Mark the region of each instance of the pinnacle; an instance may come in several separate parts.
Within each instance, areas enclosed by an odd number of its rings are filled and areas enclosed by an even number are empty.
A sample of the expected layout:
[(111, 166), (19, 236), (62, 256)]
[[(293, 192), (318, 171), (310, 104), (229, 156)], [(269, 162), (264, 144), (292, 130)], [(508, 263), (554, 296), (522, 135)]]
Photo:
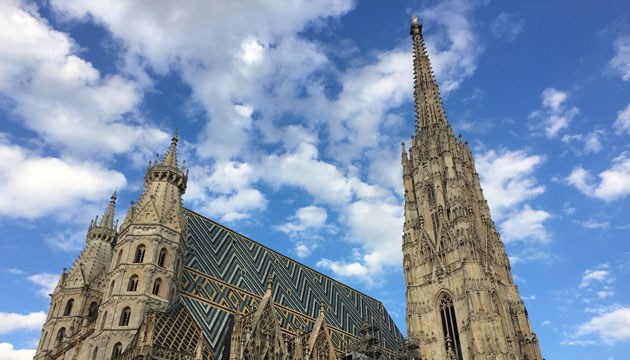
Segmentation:
[(117, 198), (117, 193), (115, 190), (110, 199), (110, 201), (104, 214), (99, 225), (99, 226), (109, 228), (111, 229), (114, 228), (114, 217), (115, 205)]
[(176, 168), (178, 167), (177, 156), (178, 129), (176, 131), (171, 140), (171, 143), (161, 163), (162, 166), (170, 166)]

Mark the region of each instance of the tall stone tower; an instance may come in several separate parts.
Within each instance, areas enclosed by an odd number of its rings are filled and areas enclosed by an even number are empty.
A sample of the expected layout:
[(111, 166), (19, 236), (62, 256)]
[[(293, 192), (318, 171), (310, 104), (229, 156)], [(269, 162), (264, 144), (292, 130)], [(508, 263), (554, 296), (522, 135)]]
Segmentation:
[(414, 96), (416, 112), (416, 133), (407, 152), (404, 143), (402, 151), (403, 180), (405, 193), (405, 218), (403, 236), (403, 262), (407, 291), (407, 334), (420, 348), (422, 359), (530, 359), (542, 359), (537, 339), (531, 328), (524, 304), (512, 279), (509, 261), (503, 244), (493, 222), (476, 173), (473, 157), (467, 143), (455, 138), (447, 121), (436, 82), (434, 78), (422, 35), (422, 26), (414, 16), (410, 31), (413, 43), (414, 59)]
[(178, 137), (175, 135), (163, 159), (149, 164), (144, 180), (145, 188), (137, 203), (131, 205), (119, 233), (106, 281), (106, 288), (99, 314), (99, 322), (89, 348), (89, 359), (111, 359), (124, 351), (131, 342), (145, 317), (145, 313), (150, 310), (165, 311), (178, 295), (178, 289), (186, 247), (186, 219), (183, 214), (182, 196), (186, 190), (187, 176), (183, 167), (179, 168), (177, 158), (177, 147)]

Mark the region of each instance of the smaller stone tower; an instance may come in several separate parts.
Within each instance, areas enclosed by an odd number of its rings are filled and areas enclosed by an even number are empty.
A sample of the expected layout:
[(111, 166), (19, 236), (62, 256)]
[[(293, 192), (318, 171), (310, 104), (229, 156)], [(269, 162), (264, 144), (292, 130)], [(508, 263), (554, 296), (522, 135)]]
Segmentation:
[(183, 166), (179, 168), (177, 158), (177, 146), (178, 138), (175, 134), (163, 160), (149, 163), (144, 180), (145, 188), (137, 203), (132, 203), (121, 227), (106, 280), (105, 291), (94, 336), (84, 358), (89, 359), (110, 359), (124, 351), (136, 334), (147, 312), (151, 310), (164, 311), (173, 303), (178, 295), (178, 289), (186, 248), (187, 226), (183, 211), (182, 196), (186, 190), (187, 176)]
[(43, 359), (50, 355), (65, 353), (76, 358), (83, 340), (93, 333), (105, 285), (105, 280), (112, 256), (112, 249), (117, 237), (116, 227), (114, 223), (114, 208), (117, 197), (114, 193), (102, 219), (98, 222), (98, 216), (91, 223), (87, 232), (85, 247), (69, 271), (64, 271), (51, 297), (51, 302), (47, 319), (43, 327), (39, 345), (34, 360)]

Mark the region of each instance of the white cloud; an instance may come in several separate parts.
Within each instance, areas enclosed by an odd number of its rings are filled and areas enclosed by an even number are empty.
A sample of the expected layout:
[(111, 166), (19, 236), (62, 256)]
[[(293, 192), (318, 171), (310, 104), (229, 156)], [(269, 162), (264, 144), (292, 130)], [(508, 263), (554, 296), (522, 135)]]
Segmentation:
[(37, 312), (33, 312), (26, 314), (11, 313), (5, 312), (0, 312), (0, 334), (5, 334), (14, 332), (20, 330), (41, 330), (42, 326), (46, 319), (46, 313), (41, 311)]
[(39, 287), (37, 291), (37, 294), (46, 298), (48, 298), (50, 293), (52, 295), (61, 275), (56, 274), (44, 273), (39, 273), (28, 276), (27, 279)]
[(45, 238), (45, 242), (51, 246), (60, 250), (70, 252), (74, 252), (82, 249), (85, 245), (85, 230), (74, 231), (70, 230), (65, 231), (61, 231), (55, 232), (51, 234), (46, 234)]
[(608, 270), (600, 269), (588, 269), (583, 272), (581, 281), (579, 285), (580, 288), (586, 288), (590, 286), (594, 282), (609, 283), (613, 280), (610, 277), (610, 273)]
[(613, 70), (619, 74), (624, 81), (630, 81), (630, 36), (616, 38), (614, 43), (615, 53), (614, 57), (609, 61), (609, 67)]
[(327, 213), (325, 208), (311, 205), (309, 206), (303, 207), (296, 210), (295, 214), (291, 217), (289, 222), (275, 227), (278, 230), (285, 233), (293, 238), (302, 236), (306, 230), (318, 229), (326, 225)]
[(583, 148), (583, 153), (587, 154), (590, 153), (597, 153), (602, 150), (603, 147), (599, 138), (605, 133), (600, 130), (593, 130), (585, 135), (579, 134), (570, 135), (568, 134), (563, 135), (561, 139), (563, 143), (570, 143), (576, 141), (583, 142), (584, 150)]
[(536, 169), (543, 161), (543, 157), (536, 155), (530, 155), (521, 150), (515, 151), (502, 150), (498, 151), (491, 150), (476, 156), (476, 167), (479, 173), (481, 184), (486, 198), (496, 221), (503, 219), (507, 212), (512, 211), (514, 207), (525, 201), (542, 194), (545, 190), (544, 186), (538, 184), (533, 174)]
[(517, 15), (504, 12), (501, 12), (493, 21), (490, 26), (492, 34), (495, 38), (504, 40), (508, 42), (512, 42), (517, 39), (523, 30), (525, 22), (524, 19)]
[(224, 221), (235, 221), (249, 218), (253, 212), (264, 210), (267, 204), (267, 200), (261, 191), (252, 186), (258, 179), (251, 163), (229, 162), (216, 162), (213, 168), (198, 166), (190, 168), (188, 187), (184, 199), (189, 202), (200, 212), (213, 217), (217, 217)]
[(99, 202), (108, 197), (115, 189), (125, 186), (126, 182), (124, 175), (116, 171), (105, 169), (94, 163), (72, 161), (51, 157), (43, 157), (30, 152), (23, 148), (10, 145), (0, 142), (0, 172), (5, 175), (0, 176), (0, 215), (13, 218), (35, 218), (51, 214), (62, 216), (58, 212), (74, 211), (79, 215), (83, 206), (90, 203)]
[(619, 135), (625, 132), (630, 136), (630, 104), (628, 104), (625, 109), (618, 112), (617, 117), (613, 125)]
[(445, 95), (457, 89), (464, 80), (472, 75), (476, 69), (480, 55), (483, 51), (480, 43), (469, 19), (474, 6), (472, 2), (460, 0), (440, 1), (436, 6), (423, 9), (420, 13), (420, 19), (424, 22), (438, 25), (438, 29), (426, 28), (425, 42), (437, 80), (440, 84), (440, 91)]
[(317, 266), (330, 270), (338, 277), (359, 280), (371, 286), (378, 285), (382, 281), (384, 269), (400, 265), (402, 259), (401, 248), (402, 226), (403, 222), (402, 207), (398, 205), (365, 201), (356, 201), (346, 208), (343, 222), (349, 229), (349, 241), (360, 243), (363, 251), (354, 253), (352, 260), (334, 260), (323, 258), (317, 264)]
[(578, 328), (576, 335), (580, 337), (588, 335), (597, 335), (599, 343), (612, 344), (619, 342), (623, 342), (630, 341), (630, 307), (624, 306), (610, 311), (594, 317), (587, 322), (580, 325)]
[(551, 214), (543, 210), (534, 210), (529, 205), (525, 205), (521, 210), (513, 213), (504, 221), (500, 225), (502, 235), (505, 242), (507, 243), (520, 240), (531, 240), (543, 243), (546, 243), (550, 241), (550, 237), (543, 224), (546, 220), (550, 218)]
[(587, 220), (581, 221), (577, 221), (575, 222), (587, 229), (606, 229), (610, 227), (610, 223), (605, 221), (597, 221), (593, 219), (589, 219)]
[(574, 169), (569, 176), (564, 179), (567, 184), (575, 186), (581, 192), (590, 197), (597, 198), (606, 201), (612, 201), (620, 199), (630, 194), (630, 153), (624, 152), (612, 160), (611, 167), (599, 173), (599, 184), (590, 172), (579, 166)]
[(77, 56), (78, 48), (67, 35), (51, 28), (45, 19), (40, 17), (35, 6), (22, 4), (18, 1), (11, 0), (0, 3), (0, 46), (3, 50), (3, 55), (0, 59), (0, 94), (11, 100), (8, 110), (14, 113), (23, 125), (39, 134), (45, 142), (77, 157), (95, 156), (108, 157), (112, 154), (123, 153), (133, 150), (142, 152), (169, 136), (145, 123), (133, 114), (142, 98), (137, 84), (119, 75), (103, 76), (89, 63)]
[(5, 342), (0, 342), (0, 360), (32, 360), (35, 354), (36, 350), (32, 349), (15, 349), (13, 344)]
[(563, 91), (552, 88), (545, 88), (541, 94), (543, 106), (543, 109), (534, 112), (529, 115), (530, 119), (536, 119), (541, 121), (533, 126), (536, 128), (540, 127), (544, 129), (545, 135), (549, 138), (554, 138), (558, 135), (560, 131), (568, 127), (572, 119), (581, 112), (577, 107), (565, 108), (564, 104), (568, 97), (568, 93)]

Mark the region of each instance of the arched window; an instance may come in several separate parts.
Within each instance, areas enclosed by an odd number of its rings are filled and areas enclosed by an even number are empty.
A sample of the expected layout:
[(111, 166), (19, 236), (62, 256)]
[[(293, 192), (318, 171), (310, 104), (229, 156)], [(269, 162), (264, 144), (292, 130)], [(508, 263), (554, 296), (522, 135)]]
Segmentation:
[(446, 359), (452, 359), (463, 360), (463, 356), (462, 354), (454, 306), (451, 297), (447, 294), (443, 294), (439, 302), (439, 306), (443, 331), (445, 347), (447, 356)]
[(61, 327), (63, 328), (59, 329), (56, 339), (55, 346), (57, 346), (62, 342), (65, 337), (65, 331), (66, 331), (65, 327)]
[(164, 267), (167, 254), (167, 250), (164, 248), (162, 248), (159, 253), (157, 265), (161, 267)]
[(96, 347), (95, 348), (93, 352), (92, 360), (96, 360), (97, 359), (98, 351), (98, 346)]
[(119, 342), (114, 345), (112, 353), (112, 357), (110, 358), (114, 359), (120, 355), (121, 355), (122, 351), (122, 344)]
[(66, 306), (64, 310), (63, 316), (70, 316), (72, 311), (74, 301), (75, 300), (71, 299), (66, 303)]
[(129, 280), (128, 284), (127, 291), (131, 292), (135, 292), (137, 290), (139, 278), (137, 275), (132, 275)]
[(115, 284), (115, 280), (113, 280), (110, 285), (109, 294), (108, 296), (112, 296)]
[(138, 248), (137, 246), (135, 254), (134, 259), (134, 263), (141, 263), (143, 262), (146, 248), (144, 245), (138, 245)]
[(160, 289), (161, 283), (161, 279), (159, 278), (154, 281), (152, 293), (153, 295), (157, 295), (159, 296)]
[(98, 305), (95, 301), (91, 303), (88, 310), (88, 317), (89, 321), (95, 321), (98, 315)]
[(105, 323), (107, 319), (107, 315), (108, 315), (107, 311), (106, 311), (103, 316), (102, 322), (101, 322), (100, 326), (100, 330), (103, 330), (105, 325)]
[(126, 307), (122, 310), (119, 324), (119, 326), (128, 326), (130, 318), (131, 312), (131, 311), (130, 307)]

